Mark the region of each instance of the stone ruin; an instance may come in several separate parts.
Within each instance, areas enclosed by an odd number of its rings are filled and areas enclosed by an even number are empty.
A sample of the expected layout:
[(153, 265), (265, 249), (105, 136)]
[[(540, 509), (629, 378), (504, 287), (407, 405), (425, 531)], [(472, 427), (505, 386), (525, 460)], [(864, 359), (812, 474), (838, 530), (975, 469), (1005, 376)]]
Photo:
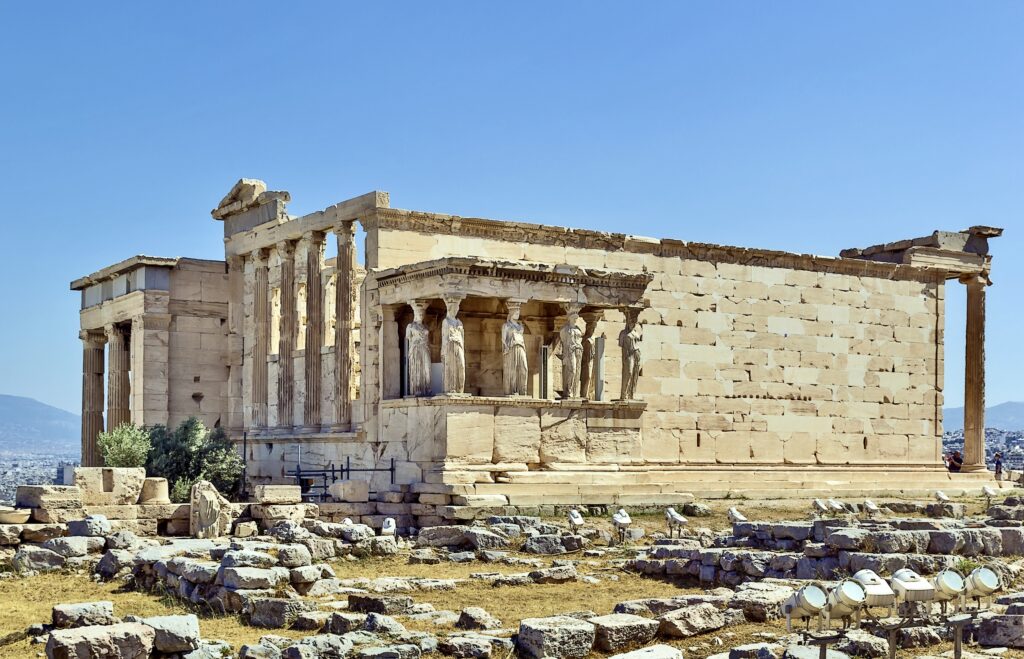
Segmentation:
[[(817, 652), (804, 635), (779, 631), (789, 598), (809, 583), (830, 590), (863, 568), (887, 576), (907, 567), (926, 578), (969, 561), (993, 570), (1005, 587), (982, 605), (967, 604), (972, 616), (960, 627), (968, 647), (1024, 648), (1024, 594), (1009, 590), (1024, 574), (1024, 499), (1011, 496), (991, 506), (983, 517), (968, 517), (962, 504), (883, 503), (880, 512), (844, 503), (844, 510), (797, 521), (734, 521), (726, 533), (698, 527), (673, 536), (632, 522), (625, 544), (591, 516), (582, 525), (524, 515), (493, 516), (466, 524), (423, 528), (411, 537), (351, 521), (331, 522), (306, 513), (314, 507), (296, 502), (293, 488), (271, 486), (257, 492), (269, 517), (243, 519), (241, 505), (228, 503), (204, 482), (194, 486), (192, 508), (206, 507), (193, 521), (193, 537), (142, 537), (97, 515), (52, 525), (59, 536), (22, 541), (13, 562), (22, 573), (75, 567), (147, 592), (165, 593), (200, 612), (240, 616), (246, 625), (269, 630), (258, 642), (235, 649), (219, 641), (200, 638), (196, 615), (116, 619), (110, 601), (55, 606), (51, 623), (30, 628), (51, 657), (157, 657), (414, 658), (431, 652), (456, 657), (585, 657), (595, 653), (631, 659), (681, 659), (684, 651), (726, 659), (793, 657), (807, 659)], [(576, 611), (568, 601), (563, 615), (506, 621), (499, 604), (501, 589), (546, 584), (597, 584), (610, 577), (608, 567), (703, 590), (662, 597), (619, 601), (610, 611)], [(331, 564), (373, 557), (428, 566), (446, 561), (481, 565), (468, 578), (495, 588), (495, 608), (448, 611), (417, 601), (417, 593), (458, 589), (465, 580), (418, 577), (339, 578)], [(903, 648), (927, 648), (952, 639), (953, 632), (935, 602), (897, 601), (893, 611), (907, 623), (892, 632), (892, 642)], [(889, 643), (881, 616), (836, 630), (829, 656), (887, 656)], [(729, 647), (730, 629), (739, 624), (766, 624), (759, 643)], [(692, 504), (685, 512), (695, 519), (712, 512), (704, 504)], [(276, 628), (309, 633), (297, 640), (273, 634)], [(294, 507), (304, 514), (290, 518), (271, 506)], [(495, 571), (487, 565), (515, 566), (519, 571)], [(21, 527), (16, 537), (38, 531)]]

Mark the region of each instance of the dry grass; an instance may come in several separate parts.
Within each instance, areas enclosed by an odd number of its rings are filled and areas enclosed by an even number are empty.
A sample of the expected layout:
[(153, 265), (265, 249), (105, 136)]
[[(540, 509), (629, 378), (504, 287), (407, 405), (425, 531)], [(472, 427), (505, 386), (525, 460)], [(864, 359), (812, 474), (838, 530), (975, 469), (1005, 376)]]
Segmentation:
[[(606, 558), (596, 564), (584, 559), (579, 572), (600, 578), (600, 584), (580, 583), (495, 587), (484, 581), (469, 578), (472, 572), (529, 572), (529, 567), (475, 562), (462, 564), (444, 562), (436, 565), (408, 564), (405, 554), (390, 558), (365, 559), (357, 562), (340, 561), (332, 564), (339, 578), (418, 577), (463, 580), (454, 591), (412, 592), (413, 600), (456, 612), (468, 606), (481, 606), (502, 620), (505, 627), (515, 629), (522, 618), (541, 617), (579, 610), (590, 610), (606, 615), (620, 601), (701, 591), (604, 567)], [(48, 622), (53, 604), (105, 600), (114, 601), (116, 615), (161, 615), (190, 612), (185, 604), (159, 595), (122, 590), (118, 584), (94, 582), (85, 575), (60, 573), (0, 581), (0, 637), (20, 632), (33, 623)], [(713, 517), (690, 519), (690, 527), (730, 528), (725, 511), (734, 504), (754, 521), (809, 519), (809, 500), (727, 500), (710, 502)], [(696, 638), (668, 642), (685, 650), (688, 658), (700, 659), (736, 645), (760, 641), (757, 632), (785, 633), (783, 620), (765, 624), (745, 624)], [(210, 616), (198, 611), (203, 638), (225, 640), (235, 647), (254, 642), (267, 632), (301, 638), (306, 633), (252, 628), (242, 625), (237, 616)], [(22, 640), (0, 646), (0, 659), (37, 656), (43, 649)], [(661, 515), (635, 515), (633, 519), (650, 533), (665, 530)], [(951, 648), (950, 643), (938, 646), (899, 652), (900, 659), (908, 659), (923, 654), (936, 655)], [(981, 513), (986, 501), (979, 499), (957, 499), (968, 506), (969, 514)], [(589, 523), (610, 530), (609, 520), (592, 518)], [(1024, 651), (1009, 651), (1003, 657), (1024, 659)], [(410, 628), (441, 632), (445, 630), (409, 623)], [(712, 643), (715, 637), (722, 638), (723, 646)], [(577, 554), (562, 558), (583, 559)], [(605, 558), (620, 555), (614, 551)]]
[[(0, 580), (0, 637), (23, 631), (32, 623), (49, 623), (52, 608), (55, 604), (109, 600), (114, 602), (115, 615), (122, 617), (128, 615), (146, 616), (179, 614), (191, 612), (184, 604), (153, 594), (122, 590), (119, 585), (112, 583), (97, 583), (82, 574), (48, 573), (25, 579)], [(246, 643), (252, 643), (270, 631), (243, 626), (237, 616), (209, 616), (198, 612), (201, 618), (200, 623), (202, 638), (223, 639), (237, 648)], [(0, 659), (20, 659), (33, 656), (42, 651), (42, 647), (31, 645), (27, 639), (0, 646)], [(273, 630), (277, 634), (299, 637), (304, 633)]]

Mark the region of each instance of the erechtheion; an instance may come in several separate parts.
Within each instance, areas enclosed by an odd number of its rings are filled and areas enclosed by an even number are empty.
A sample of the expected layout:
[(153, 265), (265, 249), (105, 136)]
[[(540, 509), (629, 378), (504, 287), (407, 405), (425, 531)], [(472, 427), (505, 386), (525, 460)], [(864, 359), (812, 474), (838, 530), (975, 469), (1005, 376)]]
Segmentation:
[[(137, 256), (72, 282), (81, 295), (83, 358), (83, 465), (97, 465), (96, 433), (120, 423), (173, 424), (193, 415), (245, 442), (250, 483), (292, 483), (291, 471), (338, 464), (380, 469), (395, 461), (394, 479), (429, 502), (429, 495), (515, 504), (632, 502), (671, 503), (688, 491), (708, 495), (792, 488), (924, 489), (950, 480), (941, 463), (944, 296), (947, 281), (967, 285), (966, 417), (965, 483), (984, 480), (984, 295), (991, 264), (988, 241), (1002, 230), (978, 226), (824, 257), (394, 209), (387, 193), (372, 192), (301, 217), (287, 215), (288, 193), (269, 191), (261, 180), (241, 180), (211, 214), (224, 225), (225, 261)], [(391, 472), (367, 472), (375, 488), (391, 481)], [(365, 232), (363, 259), (357, 259), (357, 228)], [(327, 241), (336, 241), (337, 257), (325, 259)]]

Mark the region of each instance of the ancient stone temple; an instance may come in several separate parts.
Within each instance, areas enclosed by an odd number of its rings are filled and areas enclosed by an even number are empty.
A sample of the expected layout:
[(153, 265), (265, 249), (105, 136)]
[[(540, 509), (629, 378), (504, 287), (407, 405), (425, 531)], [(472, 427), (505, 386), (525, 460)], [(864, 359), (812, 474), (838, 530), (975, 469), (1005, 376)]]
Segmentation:
[[(674, 502), (687, 491), (708, 495), (796, 488), (858, 487), (885, 492), (950, 482), (941, 462), (944, 300), (946, 282), (968, 286), (967, 410), (966, 482), (984, 478), (984, 297), (991, 265), (988, 241), (1002, 232), (985, 226), (844, 252), (835, 258), (393, 209), (387, 193), (373, 192), (301, 217), (287, 214), (288, 193), (268, 191), (262, 181), (241, 180), (211, 214), (224, 225), (224, 262), (136, 257), (71, 283), (82, 294), (83, 386), (83, 460), (95, 465), (95, 433), (120, 422), (175, 423), (194, 414), (245, 442), (249, 479), (254, 483), (290, 483), (289, 471), (344, 464), (367, 469), (396, 465), (394, 481), (422, 494), (499, 498), (510, 503)], [(364, 472), (375, 489), (391, 485), (391, 472)], [(357, 255), (357, 228), (362, 230), (362, 256)]]

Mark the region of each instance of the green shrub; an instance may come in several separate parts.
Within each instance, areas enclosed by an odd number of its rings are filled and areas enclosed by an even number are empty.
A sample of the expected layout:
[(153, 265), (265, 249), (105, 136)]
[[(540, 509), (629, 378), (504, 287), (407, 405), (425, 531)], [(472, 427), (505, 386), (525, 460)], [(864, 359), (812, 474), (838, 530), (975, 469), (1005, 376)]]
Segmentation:
[(199, 419), (191, 417), (172, 430), (164, 426), (156, 426), (150, 431), (153, 447), (147, 467), (150, 475), (166, 477), (171, 485), (171, 499), (178, 502), (188, 502), (192, 484), (199, 480), (208, 480), (223, 494), (229, 498), (238, 493), (243, 466), (239, 452), (220, 427), (209, 431)]
[(149, 434), (144, 428), (125, 423), (110, 431), (98, 433), (97, 444), (105, 466), (110, 467), (129, 467), (134, 468), (146, 466), (151, 449), (151, 439)]
[(191, 490), (196, 480), (186, 477), (180, 477), (174, 484), (170, 491), (169, 496), (172, 502), (177, 503), (190, 503), (191, 499)]

